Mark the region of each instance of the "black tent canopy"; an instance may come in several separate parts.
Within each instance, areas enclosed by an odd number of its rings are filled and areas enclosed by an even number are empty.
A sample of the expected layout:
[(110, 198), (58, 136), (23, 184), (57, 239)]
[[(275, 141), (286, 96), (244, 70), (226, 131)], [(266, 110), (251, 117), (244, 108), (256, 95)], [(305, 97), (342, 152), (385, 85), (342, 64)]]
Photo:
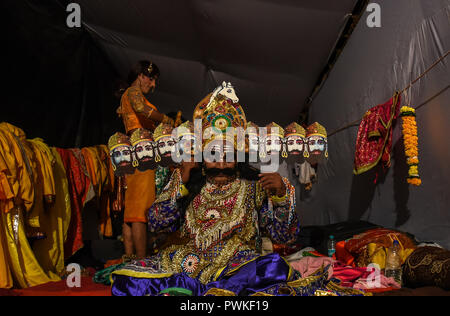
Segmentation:
[(121, 75), (125, 76), (135, 61), (141, 59), (150, 59), (158, 65), (162, 72), (160, 89), (151, 98), (152, 102), (167, 112), (180, 109), (190, 118), (193, 108), (208, 93), (224, 81), (231, 82), (236, 88), (249, 120), (262, 125), (274, 121), (284, 126), (298, 118), (305, 100), (307, 99), (337, 42), (346, 23), (356, 4), (357, 0), (332, 1), (253, 0), (243, 1), (180, 1), (174, 0), (144, 1), (125, 1), (121, 0), (97, 1), (80, 1), (83, 24), (100, 44)]

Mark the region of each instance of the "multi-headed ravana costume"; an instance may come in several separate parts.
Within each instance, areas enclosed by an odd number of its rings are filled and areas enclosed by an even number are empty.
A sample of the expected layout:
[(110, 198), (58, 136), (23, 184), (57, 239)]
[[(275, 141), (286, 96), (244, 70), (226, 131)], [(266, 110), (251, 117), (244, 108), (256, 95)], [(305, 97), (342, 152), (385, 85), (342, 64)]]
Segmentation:
[[(261, 238), (266, 235), (276, 244), (287, 244), (295, 242), (299, 231), (299, 224), (295, 209), (295, 188), (285, 179), (286, 194), (282, 197), (268, 195), (258, 182), (242, 179), (238, 177), (226, 185), (218, 186), (207, 181), (186, 209), (182, 209), (180, 201), (189, 194), (182, 182), (181, 172), (176, 168), (169, 182), (148, 212), (148, 227), (151, 232), (170, 232), (181, 231), (182, 241), (161, 250), (158, 254), (143, 260), (137, 260), (127, 264), (112, 273), (112, 295), (162, 295), (166, 293), (201, 295), (218, 295), (287, 294), (298, 295), (322, 293), (328, 281), (324, 271), (309, 281), (298, 282), (298, 276), (285, 260), (278, 254), (261, 255)], [(208, 96), (199, 103), (194, 112), (194, 119), (201, 118), (203, 129), (214, 129), (221, 133), (212, 133), (203, 143), (203, 149), (210, 145), (221, 144), (225, 141), (236, 142), (236, 137), (229, 138), (225, 133), (227, 127), (239, 127), (246, 128), (246, 118), (242, 108), (238, 102), (219, 94)], [(192, 135), (192, 125), (187, 123), (187, 134)]]
[[(125, 151), (133, 156), (133, 164), (126, 167), (118, 167), (115, 171), (117, 176), (134, 173), (134, 168), (143, 171), (150, 169), (155, 169), (158, 164), (163, 167), (174, 166), (182, 161), (187, 161), (191, 159), (189, 153), (197, 157), (196, 162), (204, 158), (200, 155), (205, 155), (215, 148), (216, 143), (210, 144), (212, 140), (225, 139), (227, 136), (237, 152), (247, 156), (248, 162), (259, 162), (266, 163), (275, 157), (280, 161), (286, 160), (290, 163), (303, 163), (305, 160), (311, 164), (324, 162), (328, 157), (328, 150), (327, 133), (324, 127), (316, 122), (305, 128), (294, 122), (289, 125), (284, 129), (274, 122), (262, 127), (258, 126), (252, 122), (247, 122), (245, 114), (231, 84), (224, 83), (205, 97), (197, 106), (194, 111), (193, 122), (187, 121), (176, 128), (166, 123), (160, 123), (152, 133), (142, 128), (135, 129), (129, 141), (132, 145), (131, 152)], [(115, 167), (120, 159), (131, 159), (120, 152), (116, 147), (119, 132), (110, 137), (110, 151), (112, 163)], [(201, 125), (195, 125), (195, 120), (201, 120)], [(122, 138), (127, 136), (121, 134)]]

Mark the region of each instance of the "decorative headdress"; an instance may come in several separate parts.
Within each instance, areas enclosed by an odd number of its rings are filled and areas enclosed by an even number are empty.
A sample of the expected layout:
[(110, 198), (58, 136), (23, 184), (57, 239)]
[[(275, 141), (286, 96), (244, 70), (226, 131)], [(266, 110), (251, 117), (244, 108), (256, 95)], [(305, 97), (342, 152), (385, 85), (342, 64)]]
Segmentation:
[[(133, 161), (133, 166), (137, 168), (137, 169), (141, 171), (145, 171), (149, 169), (153, 169), (156, 167), (154, 159), (153, 136), (152, 132), (146, 129), (142, 128), (137, 128), (132, 134), (130, 138), (131, 143), (133, 147), (134, 154)], [(148, 149), (148, 144), (145, 149), (138, 144), (144, 141), (150, 143), (150, 149)], [(143, 157), (138, 157), (141, 155)]]
[[(288, 159), (292, 162), (298, 163), (302, 163), (304, 159), (303, 158), (304, 148), (306, 140), (306, 130), (302, 126), (295, 122), (289, 124), (285, 129), (285, 142), (283, 145), (287, 151)], [(301, 144), (298, 143), (299, 139), (301, 139)], [(291, 144), (288, 142), (292, 141), (295, 143)]]
[(138, 142), (143, 141), (148, 141), (152, 142), (153, 140), (153, 136), (151, 132), (151, 131), (148, 130), (143, 128), (139, 128), (135, 130), (130, 137), (130, 141), (132, 146), (135, 146)]
[[(123, 133), (117, 132), (109, 138), (108, 143), (108, 147), (110, 152), (110, 156), (113, 170), (116, 176), (121, 176), (125, 174), (131, 174), (135, 172), (134, 167), (132, 163), (131, 143), (129, 137)], [(128, 147), (124, 150), (119, 150), (118, 151), (119, 147)]]
[(160, 139), (165, 136), (171, 136), (174, 128), (173, 126), (167, 123), (160, 123), (156, 128), (153, 133), (154, 141), (156, 142)]
[(286, 138), (293, 135), (300, 136), (304, 138), (306, 138), (306, 131), (302, 126), (295, 122), (293, 122), (285, 128), (285, 136)]
[(188, 135), (194, 134), (194, 125), (193, 123), (189, 121), (185, 121), (185, 122), (181, 124), (176, 128), (175, 129), (175, 135), (179, 138), (183, 136)]
[(317, 122), (314, 123), (307, 127), (306, 132), (306, 137), (313, 136), (320, 136), (326, 138), (327, 138), (327, 133), (325, 128)]
[[(240, 127), (245, 130), (247, 123), (245, 114), (240, 104), (238, 103), (233, 103), (232, 100), (221, 94), (214, 96), (212, 92), (198, 104), (194, 111), (193, 120), (200, 119), (202, 120), (202, 128), (204, 135), (203, 148), (205, 148), (211, 141), (219, 139), (227, 139), (226, 133), (228, 128), (236, 128)], [(238, 145), (236, 139), (232, 140), (237, 148)]]
[(160, 123), (156, 128), (153, 133), (154, 141), (157, 145), (156, 144), (157, 148), (155, 151), (155, 161), (161, 165), (165, 167), (166, 167), (172, 162), (173, 164), (172, 158), (170, 157), (161, 157), (160, 152), (160, 148), (158, 142), (164, 137), (172, 137), (172, 133), (174, 129), (174, 128), (171, 124), (165, 123)]
[(123, 146), (132, 146), (130, 140), (130, 138), (126, 135), (122, 133), (118, 132), (117, 132), (109, 138), (108, 145), (109, 150), (111, 151), (118, 147)]
[(273, 135), (281, 137), (279, 138), (284, 138), (284, 134), (285, 132), (283, 128), (279, 125), (276, 123), (272, 122), (266, 126), (267, 132), (267, 136), (271, 136)]
[(259, 135), (259, 126), (258, 126), (254, 123), (250, 121), (250, 122), (247, 123), (247, 128), (248, 134)]
[[(326, 129), (320, 124), (316, 122), (307, 127), (306, 132), (306, 137), (308, 140), (308, 144), (307, 148), (310, 150), (304, 150), (304, 157), (308, 159), (309, 159), (310, 163), (315, 163), (320, 162), (323, 157), (328, 158), (327, 135)], [(318, 155), (313, 155), (314, 157), (311, 156), (311, 152), (310, 143), (309, 145), (310, 140), (309, 139), (314, 136), (318, 136), (323, 138), (324, 142), (325, 142), (323, 152), (320, 150), (321, 153)]]

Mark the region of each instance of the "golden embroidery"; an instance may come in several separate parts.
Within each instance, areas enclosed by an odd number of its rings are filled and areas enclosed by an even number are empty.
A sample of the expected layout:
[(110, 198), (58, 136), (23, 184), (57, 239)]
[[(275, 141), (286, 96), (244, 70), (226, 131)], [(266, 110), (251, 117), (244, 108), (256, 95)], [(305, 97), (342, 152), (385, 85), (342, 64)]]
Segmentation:
[[(204, 202), (194, 211), (192, 204), (188, 207), (186, 217), (187, 219), (185, 225), (189, 225), (191, 234), (198, 234), (202, 227), (197, 221), (211, 204), (230, 200), (236, 197), (236, 201), (232, 208), (229, 217), (219, 219), (225, 224), (217, 226), (222, 230), (219, 235), (213, 230), (207, 234), (203, 234), (201, 238), (210, 238), (206, 245), (210, 245), (212, 241), (217, 241), (222, 238), (227, 229), (231, 229), (240, 223), (241, 230), (236, 232), (229, 240), (223, 241), (222, 250), (218, 251), (215, 257), (204, 256), (210, 250), (206, 247), (200, 248), (206, 244), (201, 242), (197, 246), (197, 241), (202, 241), (202, 239), (192, 239), (187, 245), (172, 245), (161, 252), (161, 263), (164, 270), (176, 273), (183, 272), (183, 260), (189, 255), (195, 256), (199, 258), (199, 262), (191, 269), (193, 270), (189, 275), (194, 278), (198, 278), (201, 282), (205, 284), (211, 281), (212, 276), (225, 267), (236, 252), (243, 250), (250, 250), (255, 248), (250, 243), (256, 231), (252, 218), (255, 200), (251, 188), (252, 184), (245, 181), (236, 180), (224, 194), (213, 194), (207, 190), (202, 190), (202, 197)], [(169, 256), (173, 253), (172, 260)], [(228, 198), (224, 200), (224, 196)]]
[(228, 290), (216, 288), (211, 288), (204, 294), (205, 296), (209, 295), (218, 296), (235, 296), (237, 295), (233, 292)]
[(130, 87), (128, 91), (128, 96), (133, 109), (138, 113), (144, 113), (145, 111), (146, 104), (145, 103), (145, 98), (142, 93), (138, 87)]

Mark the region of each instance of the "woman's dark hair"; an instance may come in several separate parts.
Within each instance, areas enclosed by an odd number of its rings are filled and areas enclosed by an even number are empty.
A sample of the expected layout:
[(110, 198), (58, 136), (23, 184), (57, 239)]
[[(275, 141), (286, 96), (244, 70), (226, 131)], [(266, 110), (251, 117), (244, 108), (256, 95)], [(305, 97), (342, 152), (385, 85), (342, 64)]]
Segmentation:
[(114, 93), (115, 97), (119, 99), (121, 98), (123, 94), (130, 85), (137, 79), (140, 74), (142, 74), (150, 78), (160, 78), (160, 73), (159, 69), (156, 64), (150, 62), (150, 61), (143, 60), (136, 63), (130, 71), (128, 75), (127, 81), (120, 81), (115, 84), (116, 86)]
[(150, 78), (153, 78), (158, 77), (159, 79), (160, 74), (159, 67), (158, 69), (157, 65), (151, 62), (146, 60), (142, 60), (142, 61), (137, 62), (134, 66), (130, 71), (128, 77), (128, 84), (130, 85), (137, 79), (140, 74), (142, 74)]

